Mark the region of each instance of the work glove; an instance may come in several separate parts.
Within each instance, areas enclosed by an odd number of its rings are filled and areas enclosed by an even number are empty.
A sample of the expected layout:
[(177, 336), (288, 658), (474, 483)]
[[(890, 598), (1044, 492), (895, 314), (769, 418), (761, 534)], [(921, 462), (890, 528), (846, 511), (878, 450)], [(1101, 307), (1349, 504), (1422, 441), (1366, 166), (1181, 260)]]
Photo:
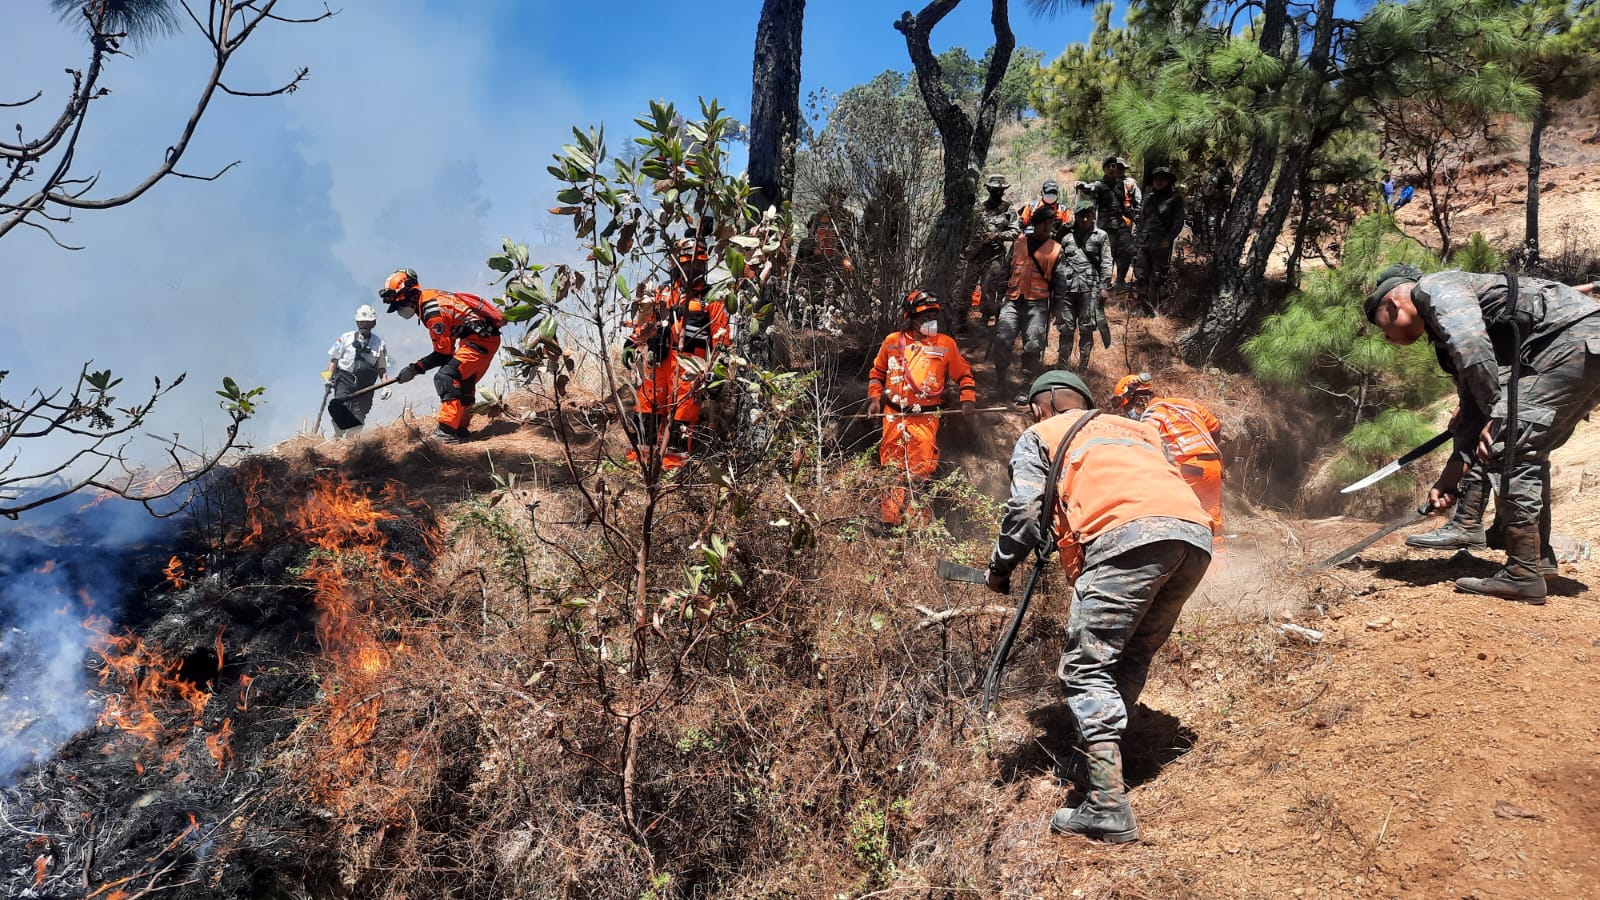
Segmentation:
[(960, 402), (960, 410), (963, 415), (973, 415), (976, 411), (976, 406), (975, 401), (969, 400), (965, 400)]
[(625, 344), (621, 352), (621, 361), (624, 367), (631, 368), (635, 366), (638, 358), (638, 348), (631, 344)]
[(867, 402), (867, 415), (872, 416), (876, 416), (881, 415), (883, 408), (883, 403), (881, 397), (870, 397)]
[(396, 381), (401, 384), (408, 383), (421, 373), (421, 369), (414, 362), (402, 368), (396, 377)]
[(389, 400), (392, 395), (391, 389), (386, 387), (381, 390), (378, 395), (378, 399), (381, 401)]

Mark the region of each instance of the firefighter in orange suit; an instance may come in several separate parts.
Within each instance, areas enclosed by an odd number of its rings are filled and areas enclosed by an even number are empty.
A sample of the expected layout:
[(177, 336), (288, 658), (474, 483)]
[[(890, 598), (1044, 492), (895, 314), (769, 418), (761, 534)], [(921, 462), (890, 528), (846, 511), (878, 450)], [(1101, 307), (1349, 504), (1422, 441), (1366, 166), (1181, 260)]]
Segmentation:
[(1123, 377), (1116, 386), (1114, 401), (1119, 411), (1127, 416), (1156, 426), (1178, 469), (1212, 519), (1214, 537), (1220, 542), (1223, 522), (1222, 504), (1223, 476), (1222, 456), (1220, 448), (1222, 424), (1206, 407), (1194, 400), (1171, 398), (1156, 398), (1151, 378), (1147, 372)]
[(885, 338), (871, 369), (868, 391), (868, 415), (883, 415), (880, 464), (902, 473), (905, 483), (896, 486), (881, 502), (881, 520), (888, 525), (901, 524), (908, 499), (908, 489), (918, 486), (933, 476), (940, 458), (936, 439), (940, 417), (935, 413), (943, 406), (947, 382), (956, 384), (961, 411), (970, 415), (975, 409), (976, 393), (971, 368), (952, 338), (938, 333), (939, 301), (928, 293), (916, 289), (903, 301), (904, 327)]
[(437, 368), (433, 381), (441, 403), (434, 437), (444, 443), (455, 444), (468, 437), (476, 386), (490, 365), (501, 344), (501, 329), (505, 323), (504, 315), (492, 302), (471, 294), (419, 288), (417, 273), (407, 268), (390, 275), (379, 295), (390, 311), (406, 319), (416, 318), (428, 330), (433, 352), (401, 369), (396, 380), (405, 384), (423, 372)]
[[(635, 401), (636, 438), (640, 446), (659, 446), (665, 427), (666, 447), (661, 461), (668, 469), (681, 465), (691, 446), (702, 412), (701, 389), (710, 379), (708, 368), (713, 354), (731, 344), (728, 312), (721, 301), (708, 300), (706, 279), (708, 260), (704, 247), (688, 237), (676, 244), (674, 281), (659, 290), (653, 301), (642, 308), (623, 347), (623, 365), (639, 368), (641, 378)], [(628, 458), (637, 460), (637, 451), (631, 451)]]

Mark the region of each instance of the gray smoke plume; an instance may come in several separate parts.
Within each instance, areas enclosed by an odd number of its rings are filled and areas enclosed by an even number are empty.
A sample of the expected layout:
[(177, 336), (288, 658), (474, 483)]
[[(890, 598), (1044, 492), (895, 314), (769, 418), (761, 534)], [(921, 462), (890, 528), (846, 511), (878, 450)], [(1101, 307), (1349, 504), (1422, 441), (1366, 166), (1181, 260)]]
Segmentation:
[(0, 785), (7, 785), (17, 770), (47, 756), (95, 717), (89, 694), (94, 679), (85, 664), (94, 634), (84, 621), (92, 616), (114, 620), (134, 583), (138, 567), (160, 560), (159, 543), (171, 538), (177, 526), (170, 520), (153, 519), (140, 505), (110, 498), (99, 502), (75, 497), (29, 512), (21, 521), (0, 523)]

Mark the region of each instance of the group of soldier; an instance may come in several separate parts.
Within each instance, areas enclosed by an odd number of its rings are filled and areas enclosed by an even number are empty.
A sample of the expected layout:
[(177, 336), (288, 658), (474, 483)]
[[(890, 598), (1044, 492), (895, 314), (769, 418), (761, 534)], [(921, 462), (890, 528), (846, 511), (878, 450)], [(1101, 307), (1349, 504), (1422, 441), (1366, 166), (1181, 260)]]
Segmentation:
[(1015, 210), (1004, 197), (1010, 186), (1003, 175), (991, 175), (984, 181), (988, 196), (978, 207), (958, 298), (971, 298), (984, 324), (991, 327), (998, 380), (1005, 386), (1012, 373), (1016, 337), (1022, 336), (1022, 382), (1040, 374), (1052, 320), (1059, 331), (1058, 364), (1067, 364), (1076, 340), (1078, 371), (1087, 369), (1097, 333), (1104, 347), (1111, 343), (1104, 307), (1113, 291), (1132, 285), (1139, 315), (1154, 315), (1169, 276), (1174, 242), (1186, 223), (1185, 205), (1171, 168), (1156, 165), (1147, 174), (1143, 187), (1127, 173), (1127, 163), (1119, 156), (1105, 158), (1101, 179), (1075, 184), (1075, 202), (1064, 204), (1057, 181), (1044, 181), (1038, 200)]

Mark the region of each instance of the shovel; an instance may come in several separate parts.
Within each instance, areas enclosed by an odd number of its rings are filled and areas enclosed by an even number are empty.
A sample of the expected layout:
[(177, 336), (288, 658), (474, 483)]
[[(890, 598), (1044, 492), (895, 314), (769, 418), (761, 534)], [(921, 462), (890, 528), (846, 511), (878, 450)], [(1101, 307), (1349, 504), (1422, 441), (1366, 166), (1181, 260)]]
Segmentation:
[(348, 408), (347, 402), (352, 399), (372, 393), (382, 388), (398, 383), (398, 377), (384, 380), (352, 393), (346, 397), (333, 399), (328, 405), (327, 410), (331, 421), (334, 426), (341, 429), (348, 429), (363, 426), (363, 420)]

